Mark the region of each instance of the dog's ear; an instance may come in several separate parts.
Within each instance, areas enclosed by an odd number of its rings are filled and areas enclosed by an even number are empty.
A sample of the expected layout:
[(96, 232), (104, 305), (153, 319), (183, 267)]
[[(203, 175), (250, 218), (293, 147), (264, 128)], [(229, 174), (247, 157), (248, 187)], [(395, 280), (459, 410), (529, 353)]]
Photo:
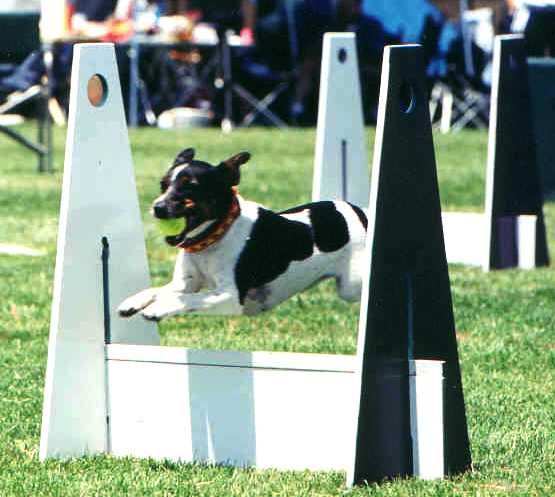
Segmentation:
[(179, 153), (174, 160), (172, 167), (182, 164), (190, 162), (194, 158), (195, 152), (196, 151), (192, 148), (186, 148)]
[(238, 185), (240, 180), (240, 166), (245, 163), (249, 160), (251, 156), (249, 152), (241, 152), (227, 159), (220, 164), (219, 167), (226, 171), (232, 185)]

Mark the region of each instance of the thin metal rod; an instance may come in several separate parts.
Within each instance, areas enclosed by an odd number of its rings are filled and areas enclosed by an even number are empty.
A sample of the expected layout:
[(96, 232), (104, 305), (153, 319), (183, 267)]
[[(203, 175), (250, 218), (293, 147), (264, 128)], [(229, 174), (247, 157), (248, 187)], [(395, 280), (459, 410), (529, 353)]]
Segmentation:
[(139, 70), (140, 52), (141, 48), (140, 43), (132, 39), (128, 52), (129, 64), (130, 62), (129, 71), (129, 96), (128, 94), (129, 109), (128, 113), (129, 127), (137, 127), (139, 123), (138, 109), (139, 97), (139, 81), (140, 79)]
[(408, 360), (414, 360), (414, 307), (413, 284), (412, 276), (409, 272), (406, 275), (406, 287), (407, 309), (407, 323), (408, 345), (408, 349), (407, 354), (408, 356)]
[(475, 74), (474, 62), (472, 52), (472, 45), (471, 30), (469, 25), (465, 20), (465, 14), (469, 9), (469, 0), (459, 0), (459, 9), (463, 47), (463, 56), (466, 76), (473, 77)]
[(348, 158), (347, 153), (347, 142), (344, 138), (341, 142), (341, 162), (342, 184), (342, 200), (347, 200), (347, 192), (348, 194), (347, 185), (347, 170), (348, 166), (347, 161)]
[(102, 263), (103, 303), (105, 344), (111, 344), (111, 329), (110, 310), (109, 287), (109, 261), (110, 249), (108, 240), (106, 236), (101, 238), (102, 248), (102, 253), (101, 257)]

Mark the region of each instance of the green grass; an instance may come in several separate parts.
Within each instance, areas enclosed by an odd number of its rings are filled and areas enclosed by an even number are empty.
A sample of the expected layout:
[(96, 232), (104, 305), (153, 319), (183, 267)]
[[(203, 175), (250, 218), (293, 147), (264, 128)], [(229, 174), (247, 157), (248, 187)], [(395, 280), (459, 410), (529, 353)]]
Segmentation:
[[(284, 473), (98, 457), (40, 464), (37, 457), (40, 427), (63, 154), (64, 130), (55, 130), (57, 172), (38, 176), (34, 157), (15, 144), (0, 137), (1, 170), (0, 181), (0, 242), (17, 243), (45, 250), (48, 255), (38, 258), (0, 256), (0, 496), (248, 496), (421, 496), (480, 495), (555, 496), (555, 322), (555, 270), (549, 268), (530, 271), (513, 270), (486, 274), (475, 268), (451, 267), (450, 272), (474, 465), (473, 472), (441, 481), (425, 482), (409, 479), (345, 490), (341, 473)], [(254, 158), (243, 169), (241, 194), (278, 209), (309, 200), (315, 130), (280, 131), (271, 129), (238, 131), (227, 137), (212, 129), (179, 133), (142, 129), (130, 133), (153, 282), (162, 284), (170, 277), (175, 252), (164, 244), (148, 214), (148, 206), (157, 193), (159, 177), (179, 149), (195, 145), (198, 156), (214, 162), (243, 149), (251, 151)], [(271, 313), (256, 318), (178, 317), (160, 325), (163, 343), (192, 347), (354, 353), (358, 306), (337, 300), (330, 285), (324, 284), (288, 301)], [(442, 203), (446, 209), (481, 210), (483, 203), (487, 135), (482, 132), (465, 132), (451, 136), (435, 136)], [(545, 207), (550, 245), (555, 248), (555, 207), (549, 204)]]

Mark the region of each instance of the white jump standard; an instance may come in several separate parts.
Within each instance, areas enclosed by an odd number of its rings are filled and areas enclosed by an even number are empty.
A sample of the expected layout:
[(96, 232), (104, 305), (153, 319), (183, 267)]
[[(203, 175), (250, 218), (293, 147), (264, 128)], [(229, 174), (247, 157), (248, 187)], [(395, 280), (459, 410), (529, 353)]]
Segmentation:
[[(127, 296), (149, 286), (146, 256), (113, 48), (110, 44), (86, 44), (75, 46), (67, 143), (40, 448), (40, 459), (107, 453), (115, 455), (220, 463), (261, 468), (331, 470), (346, 470), (349, 485), (402, 475), (436, 478), (468, 469), (470, 457), (447, 270), (444, 251), (430, 126), (425, 99), (423, 54), (420, 46), (390, 47), (385, 52), (381, 100), (366, 246), (368, 274), (364, 274), (358, 351), (357, 356), (200, 350), (158, 346), (156, 326), (138, 317), (123, 320), (117, 316), (117, 304)], [(99, 74), (104, 87), (104, 97), (93, 106), (87, 97), (87, 81)], [(404, 144), (402, 156), (395, 144), (400, 138)]]
[(354, 204), (366, 210), (368, 206), (370, 183), (368, 161), (368, 136), (364, 127), (363, 110), (359, 76), (355, 33), (326, 33), (323, 38), (321, 73), (313, 175), (312, 201), (340, 199)]
[[(113, 46), (105, 44), (75, 46), (62, 193), (50, 329), (49, 350), (46, 374), (40, 458), (55, 454), (64, 456), (107, 451), (106, 420), (107, 409), (106, 380), (104, 299), (101, 258), (103, 236), (109, 240), (111, 265), (119, 270), (112, 272), (110, 280), (110, 303), (118, 302), (131, 293), (149, 285), (149, 276), (144, 239)], [(111, 338), (118, 343), (158, 344), (159, 340), (155, 326), (146, 322), (131, 323), (111, 317)], [(106, 91), (100, 106), (93, 106), (89, 101), (87, 90), (89, 79), (98, 74), (102, 75)]]

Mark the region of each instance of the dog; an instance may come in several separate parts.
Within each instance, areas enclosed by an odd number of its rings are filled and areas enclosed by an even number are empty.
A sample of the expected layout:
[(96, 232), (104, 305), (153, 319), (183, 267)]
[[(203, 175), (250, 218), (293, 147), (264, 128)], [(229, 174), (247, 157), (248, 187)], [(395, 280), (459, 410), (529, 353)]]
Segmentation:
[(152, 213), (159, 220), (183, 218), (185, 227), (181, 233), (164, 238), (169, 245), (180, 248), (171, 282), (165, 286), (147, 289), (124, 300), (118, 308), (119, 316), (126, 317), (139, 313), (147, 320), (156, 321), (182, 313), (229, 315), (253, 315), (269, 310), (294, 295), (327, 278), (335, 278), (338, 295), (348, 301), (359, 300), (366, 261), (363, 253), (368, 220), (362, 209), (343, 201), (321, 201), (299, 206), (277, 213), (257, 203), (243, 199), (237, 192), (241, 166), (251, 158), (249, 152), (241, 152), (214, 166), (194, 158), (194, 149), (188, 148), (180, 152), (161, 181), (161, 195), (153, 202)]

